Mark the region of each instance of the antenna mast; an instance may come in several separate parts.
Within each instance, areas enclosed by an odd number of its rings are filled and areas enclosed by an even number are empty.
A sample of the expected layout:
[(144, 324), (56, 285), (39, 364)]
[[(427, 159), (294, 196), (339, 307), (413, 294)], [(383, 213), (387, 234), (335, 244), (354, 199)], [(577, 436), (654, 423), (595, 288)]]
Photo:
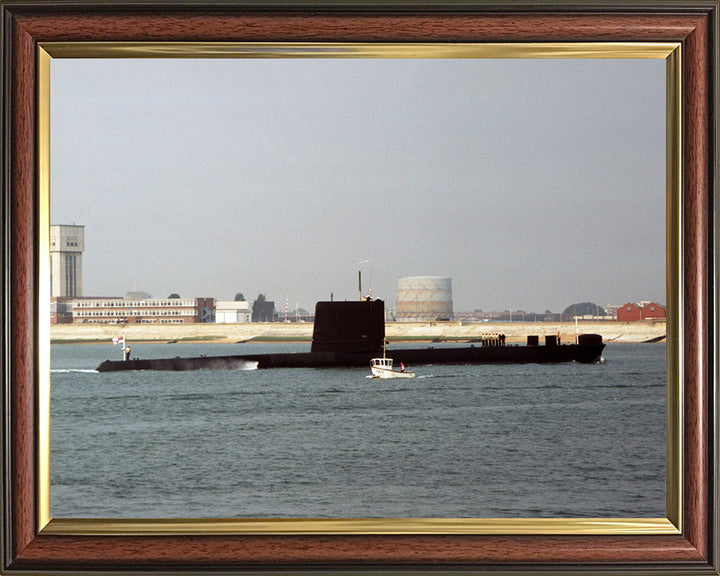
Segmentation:
[[(358, 263), (359, 267), (364, 264), (371, 263), (370, 280), (369, 295), (369, 299), (372, 300), (372, 276), (374, 264), (374, 260), (363, 260)], [(361, 301), (364, 300), (362, 291), (361, 278), (361, 271), (359, 268), (358, 272), (358, 282), (359, 298)]]

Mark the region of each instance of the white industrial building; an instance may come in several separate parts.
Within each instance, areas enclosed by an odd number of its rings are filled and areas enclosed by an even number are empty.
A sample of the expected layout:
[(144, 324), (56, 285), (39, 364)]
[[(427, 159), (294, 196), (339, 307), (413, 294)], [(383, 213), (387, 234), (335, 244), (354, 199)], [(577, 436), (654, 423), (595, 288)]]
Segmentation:
[(251, 321), (251, 311), (248, 301), (217, 301), (215, 304), (215, 323), (224, 324), (247, 323)]
[(168, 324), (194, 323), (213, 322), (214, 298), (199, 298), (183, 299), (179, 298), (155, 299), (97, 298), (83, 298), (72, 301), (72, 323), (103, 323)]
[(51, 279), (51, 297), (82, 297), (82, 254), (84, 250), (84, 226), (70, 225), (51, 225), (50, 230), (50, 257)]
[(453, 315), (452, 290), (451, 278), (435, 276), (417, 276), (401, 278), (398, 281), (396, 316), (399, 321), (425, 321), (450, 320)]

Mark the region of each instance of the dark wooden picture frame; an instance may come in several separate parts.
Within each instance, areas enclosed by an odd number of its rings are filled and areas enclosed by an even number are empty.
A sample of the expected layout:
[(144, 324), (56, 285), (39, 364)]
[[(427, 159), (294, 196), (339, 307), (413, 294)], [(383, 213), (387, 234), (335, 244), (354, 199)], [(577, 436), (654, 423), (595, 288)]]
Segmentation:
[[(182, 2), (9, 0), (1, 2), (2, 38), (3, 347), (3, 477), (2, 570), (12, 573), (77, 571), (250, 572), (488, 572), (675, 573), (718, 574), (717, 446), (717, 258), (716, 249), (718, 1), (695, 1), (539, 3), (400, 3)], [(680, 330), (683, 435), (680, 440), (682, 453), (681, 528), (676, 534), (507, 534), (501, 530), (488, 534), (281, 534), (184, 533), (181, 528), (171, 533), (96, 535), (60, 534), (43, 530), (38, 509), (38, 383), (40, 376), (38, 341), (38, 203), (38, 57), (42, 42), (101, 42), (547, 42), (676, 42), (681, 44), (682, 173), (681, 194), (682, 277)]]

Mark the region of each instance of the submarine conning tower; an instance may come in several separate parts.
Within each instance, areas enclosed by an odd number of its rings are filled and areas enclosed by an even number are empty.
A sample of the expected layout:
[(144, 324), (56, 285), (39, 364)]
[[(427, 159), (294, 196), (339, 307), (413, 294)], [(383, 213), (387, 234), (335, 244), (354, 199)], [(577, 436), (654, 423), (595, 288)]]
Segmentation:
[(385, 332), (384, 301), (368, 299), (358, 301), (325, 301), (316, 303), (313, 336), (311, 348), (311, 352), (362, 353), (371, 353), (382, 352)]

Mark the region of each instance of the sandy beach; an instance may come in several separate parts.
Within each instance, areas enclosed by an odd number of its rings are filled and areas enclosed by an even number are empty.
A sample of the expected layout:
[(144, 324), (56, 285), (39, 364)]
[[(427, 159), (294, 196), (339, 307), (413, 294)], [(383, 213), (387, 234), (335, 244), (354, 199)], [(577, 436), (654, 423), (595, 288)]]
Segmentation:
[[(153, 324), (149, 325), (67, 324), (51, 325), (51, 343), (111, 342), (112, 338), (124, 335), (128, 341), (168, 342), (179, 341), (230, 343), (234, 342), (311, 341), (313, 328), (313, 323), (249, 323), (245, 324), (179, 324), (173, 325)], [(577, 328), (574, 322), (523, 322), (501, 323), (423, 322), (393, 322), (386, 324), (386, 336), (391, 341), (469, 341), (485, 335), (502, 333), (506, 335), (507, 342), (524, 343), (528, 335), (538, 335), (542, 339), (544, 335), (560, 334), (562, 342), (573, 342)], [(602, 322), (578, 322), (577, 329), (579, 333), (597, 333), (602, 335), (605, 342), (643, 342), (666, 335), (666, 321), (649, 321), (625, 322), (606, 321)]]

